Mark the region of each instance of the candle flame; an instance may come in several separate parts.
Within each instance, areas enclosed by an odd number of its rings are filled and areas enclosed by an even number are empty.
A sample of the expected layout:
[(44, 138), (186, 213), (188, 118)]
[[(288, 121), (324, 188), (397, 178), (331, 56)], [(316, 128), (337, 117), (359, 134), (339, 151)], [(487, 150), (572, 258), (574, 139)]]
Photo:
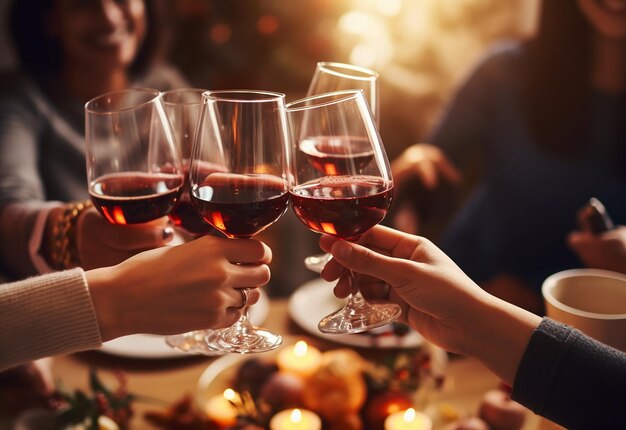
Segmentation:
[(225, 390), (223, 394), (224, 398), (229, 401), (233, 401), (235, 399), (236, 395), (235, 391), (232, 389), (229, 388)]
[(299, 409), (295, 409), (291, 412), (290, 419), (292, 423), (300, 423), (302, 419), (302, 414), (300, 410)]
[(412, 422), (415, 420), (416, 414), (415, 409), (411, 408), (410, 408), (406, 410), (404, 414), (404, 421), (408, 423), (411, 422)]
[(298, 357), (302, 357), (307, 354), (308, 347), (307, 343), (304, 341), (300, 340), (295, 344), (294, 349), (294, 354)]

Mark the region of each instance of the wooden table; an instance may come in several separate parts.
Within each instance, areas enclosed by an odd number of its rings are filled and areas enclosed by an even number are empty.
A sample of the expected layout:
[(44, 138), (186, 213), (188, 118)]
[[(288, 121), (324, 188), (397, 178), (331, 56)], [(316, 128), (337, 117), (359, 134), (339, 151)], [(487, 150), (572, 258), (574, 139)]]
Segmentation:
[[(88, 385), (88, 371), (90, 367), (97, 367), (104, 382), (117, 386), (111, 371), (122, 370), (128, 378), (128, 388), (131, 393), (147, 396), (164, 401), (162, 405), (137, 403), (131, 429), (145, 429), (152, 428), (141, 418), (146, 410), (159, 410), (188, 394), (194, 395), (199, 377), (205, 369), (216, 358), (204, 357), (194, 357), (164, 360), (141, 360), (121, 358), (98, 352), (83, 353), (56, 357), (52, 362), (52, 373), (56, 381), (61, 381), (66, 389), (86, 389)], [(475, 359), (454, 356), (449, 363), (444, 388), (437, 398), (451, 405), (464, 416), (476, 414), (481, 397), (485, 392), (498, 386), (499, 379)], [(287, 299), (272, 300), (270, 314), (263, 326), (278, 333), (299, 336), (310, 336), (290, 321), (287, 310)], [(534, 430), (551, 428), (540, 418), (529, 412), (524, 430)], [(315, 341), (324, 349), (342, 347), (337, 344), (319, 339)], [(365, 356), (377, 352), (370, 350), (358, 350)]]

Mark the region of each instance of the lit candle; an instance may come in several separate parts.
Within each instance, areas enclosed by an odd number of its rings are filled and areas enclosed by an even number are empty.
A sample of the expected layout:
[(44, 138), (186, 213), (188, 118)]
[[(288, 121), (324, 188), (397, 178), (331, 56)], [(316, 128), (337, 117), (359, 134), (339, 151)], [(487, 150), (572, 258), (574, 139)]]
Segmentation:
[(318, 415), (311, 411), (303, 409), (288, 409), (280, 412), (273, 416), (270, 422), (270, 430), (321, 430), (321, 420)]
[(229, 388), (224, 391), (223, 395), (217, 395), (208, 400), (205, 406), (205, 412), (208, 418), (216, 422), (220, 427), (229, 427), (236, 424), (238, 411), (232, 402), (237, 402), (240, 396), (233, 390)]
[(428, 416), (420, 412), (416, 412), (413, 408), (409, 408), (409, 409), (391, 414), (386, 419), (384, 425), (384, 430), (432, 430), (432, 421)]
[(281, 371), (305, 378), (309, 377), (318, 370), (321, 362), (321, 352), (316, 348), (307, 344), (306, 342), (301, 340), (296, 343), (293, 347), (287, 348), (282, 350), (277, 357), (276, 363)]

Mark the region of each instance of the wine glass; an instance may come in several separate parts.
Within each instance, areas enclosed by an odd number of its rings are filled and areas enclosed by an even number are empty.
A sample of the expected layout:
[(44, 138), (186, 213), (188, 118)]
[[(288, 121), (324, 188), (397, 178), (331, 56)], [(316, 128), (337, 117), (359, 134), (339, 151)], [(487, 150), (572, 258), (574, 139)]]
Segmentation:
[(86, 160), (89, 193), (95, 207), (110, 223), (123, 225), (145, 223), (167, 215), (179, 200), (184, 182), (182, 167), (169, 122), (163, 109), (160, 90), (139, 88), (103, 94), (87, 102), (85, 106), (86, 136)]
[(182, 228), (193, 235), (205, 234), (212, 229), (198, 215), (192, 206), (189, 191), (189, 166), (193, 142), (202, 106), (202, 95), (207, 89), (191, 88), (181, 88), (165, 91), (162, 95), (162, 102), (167, 116), (170, 121), (178, 149), (182, 158), (182, 163), (185, 181), (181, 198), (169, 215), (173, 224)]
[[(290, 190), (293, 210), (302, 223), (313, 231), (352, 241), (383, 220), (391, 204), (393, 196), (393, 183), (389, 163), (372, 115), (361, 90), (346, 90), (314, 96), (290, 103), (286, 107), (292, 145), (292, 180)], [(384, 325), (398, 318), (401, 312), (399, 305), (388, 303), (369, 304), (359, 292), (357, 276), (350, 272), (351, 292), (344, 307), (320, 320), (318, 327), (322, 332), (334, 334), (357, 333)], [(336, 149), (331, 156), (327, 146)]]
[[(318, 62), (314, 74), (307, 92), (307, 97), (320, 94), (341, 90), (361, 89), (369, 105), (374, 117), (378, 125), (379, 117), (379, 108), (378, 73), (372, 70), (367, 68), (349, 64), (334, 62)], [(308, 269), (319, 273), (330, 259), (331, 255), (327, 253), (311, 255), (305, 258), (305, 265)], [(329, 148), (330, 151), (339, 147), (336, 144)]]
[[(185, 180), (181, 197), (168, 216), (173, 224), (184, 229), (192, 235), (206, 234), (211, 229), (210, 225), (206, 224), (192, 206), (189, 191), (189, 170), (192, 147), (202, 106), (202, 95), (207, 89), (191, 88), (182, 88), (165, 91), (162, 95), (162, 101), (167, 116), (170, 121), (178, 149), (182, 158), (183, 171)], [(193, 331), (174, 335), (166, 336), (165, 341), (171, 347), (182, 352), (201, 353), (208, 355), (214, 354), (205, 347), (204, 339), (211, 331), (210, 329)]]
[[(287, 211), (289, 200), (289, 186), (288, 143), (283, 94), (264, 91), (246, 90), (205, 91), (203, 106), (191, 160), (190, 175), (190, 188), (192, 204), (203, 219), (232, 240), (250, 238), (267, 228)], [(246, 353), (262, 352), (274, 349), (282, 343), (281, 337), (266, 330), (253, 327), (249, 321), (247, 309), (243, 309), (241, 318), (229, 328), (213, 330), (205, 339), (207, 348), (212, 351)]]

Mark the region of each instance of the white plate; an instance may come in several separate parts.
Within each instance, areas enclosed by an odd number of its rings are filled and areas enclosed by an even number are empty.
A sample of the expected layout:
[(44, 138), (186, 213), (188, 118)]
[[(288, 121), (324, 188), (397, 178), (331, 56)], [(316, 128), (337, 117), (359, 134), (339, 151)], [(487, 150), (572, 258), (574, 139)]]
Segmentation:
[(391, 330), (390, 325), (384, 326), (372, 331), (358, 334), (336, 335), (321, 333), (318, 328), (318, 322), (325, 316), (339, 309), (344, 305), (344, 301), (335, 297), (333, 293), (334, 283), (327, 282), (322, 279), (315, 279), (304, 284), (293, 293), (289, 300), (288, 307), (289, 315), (300, 327), (313, 335), (339, 343), (359, 347), (394, 348), (412, 348), (422, 346), (423, 338), (415, 331), (411, 329), (405, 336), (396, 336)]
[[(103, 344), (99, 351), (114, 355), (133, 358), (150, 359), (175, 358), (178, 357), (187, 357), (191, 354), (180, 352), (168, 346), (165, 342), (165, 336), (146, 334), (137, 334), (118, 338)], [(268, 297), (264, 290), (260, 290), (260, 297), (258, 302), (250, 307), (249, 313), (251, 321), (254, 325), (261, 325), (265, 320), (269, 312), (270, 302)]]

